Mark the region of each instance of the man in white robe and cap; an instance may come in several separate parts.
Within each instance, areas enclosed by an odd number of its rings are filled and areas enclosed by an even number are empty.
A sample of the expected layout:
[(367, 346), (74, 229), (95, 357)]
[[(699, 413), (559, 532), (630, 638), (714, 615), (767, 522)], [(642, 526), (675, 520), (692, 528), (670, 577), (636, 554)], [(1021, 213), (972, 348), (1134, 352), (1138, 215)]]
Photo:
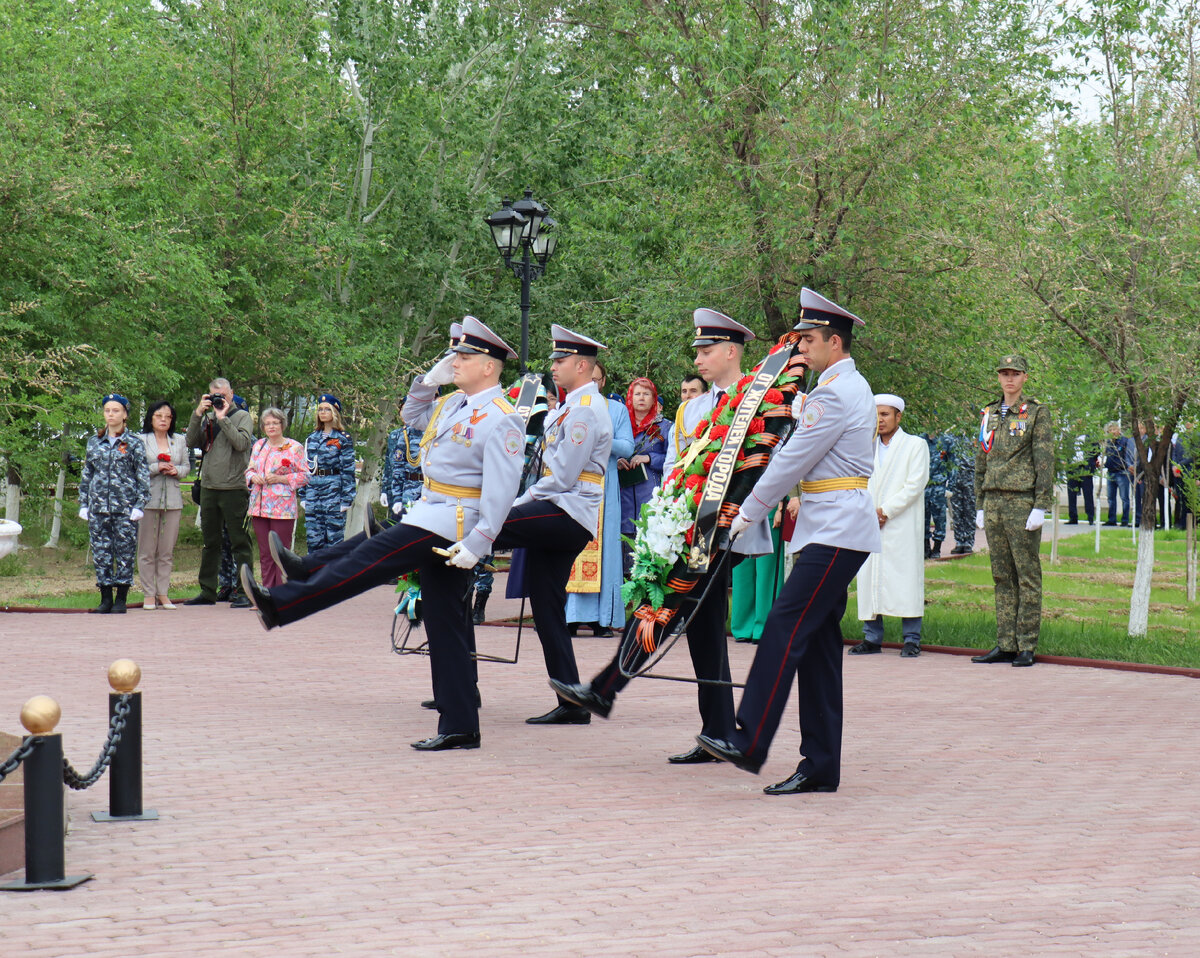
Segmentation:
[(881, 653), (884, 632), (883, 615), (901, 617), (903, 643), (901, 657), (917, 657), (920, 653), (924, 592), (924, 492), (929, 476), (928, 446), (922, 438), (907, 433), (899, 426), (905, 406), (903, 398), (889, 393), (875, 395), (877, 414), (877, 437), (875, 442), (874, 469), (867, 487), (876, 508), (882, 543), (881, 551), (870, 555), (857, 575), (858, 618), (863, 622), (864, 640), (850, 650), (853, 655)]

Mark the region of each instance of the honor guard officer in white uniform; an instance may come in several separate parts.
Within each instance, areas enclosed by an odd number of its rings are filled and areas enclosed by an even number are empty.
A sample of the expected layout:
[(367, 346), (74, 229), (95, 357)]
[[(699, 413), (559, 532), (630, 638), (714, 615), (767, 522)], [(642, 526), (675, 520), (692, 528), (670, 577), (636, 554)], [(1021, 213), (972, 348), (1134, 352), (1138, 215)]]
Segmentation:
[[(467, 316), (457, 346), (411, 386), (403, 412), (406, 422), (424, 430), (420, 451), (425, 493), (398, 523), (369, 538), (363, 533), (302, 560), (291, 554), (281, 556), (290, 581), (268, 591), (257, 586), (247, 565), (242, 566), (241, 577), (266, 629), (291, 623), (419, 568), (436, 699), (440, 713), (438, 735), (412, 744), (423, 751), (478, 747), (480, 738), (470, 653), (471, 628), (466, 601), (474, 558), (463, 566), (464, 553), (487, 554), (517, 495), (524, 458), (525, 431), (523, 422), (504, 397), (499, 382), (505, 360), (516, 357), (512, 349), (479, 320)], [(460, 389), (434, 403), (438, 387), (453, 382)], [(450, 561), (431, 552), (436, 547), (453, 551)]]
[[(541, 643), (549, 677), (566, 684), (578, 684), (579, 676), (566, 617), (566, 589), (574, 559), (597, 534), (604, 495), (603, 481), (612, 443), (612, 426), (607, 403), (591, 378), (601, 343), (558, 325), (552, 325), (552, 375), (556, 386), (566, 391), (566, 400), (546, 416), (539, 478), (516, 502), (495, 542), (485, 547), (483, 554), (496, 549), (524, 548), (525, 574), (535, 626)], [(528, 724), (588, 724), (591, 713), (561, 699), (548, 713), (527, 719)], [(479, 553), (464, 547), (455, 558), (470, 567)]]
[(869, 554), (881, 550), (878, 518), (867, 484), (872, 471), (877, 414), (873, 392), (850, 356), (853, 327), (864, 325), (862, 320), (806, 287), (801, 294), (801, 320), (794, 328), (802, 334), (799, 349), (820, 378), (799, 409), (795, 431), (771, 461), (732, 522), (731, 535), (752, 528), (799, 480), (803, 494), (790, 547), (795, 554), (794, 568), (768, 615), (737, 713), (737, 730), (725, 741), (701, 734), (697, 741), (711, 754), (756, 774), (764, 762), (794, 680), (798, 686), (802, 762), (791, 778), (765, 789), (768, 795), (836, 791), (839, 785), (842, 730), (842, 640), (840, 622), (846, 607), (848, 586)]
[[(695, 675), (700, 681), (697, 694), (703, 734), (722, 739), (733, 733), (734, 710), (725, 629), (728, 607), (728, 593), (732, 564), (742, 556), (772, 553), (773, 545), (766, 518), (732, 544), (735, 555), (724, 565), (718, 580), (712, 582), (712, 573), (698, 580), (691, 591), (695, 596), (708, 592), (693, 616), (686, 634)], [(740, 379), (744, 344), (756, 338), (751, 330), (725, 315), (702, 307), (693, 313), (697, 371), (713, 388), (684, 404), (676, 418), (677, 427), (695, 442), (698, 424), (710, 415), (722, 395)], [(619, 648), (616, 657), (586, 685), (564, 686), (550, 683), (561, 696), (605, 718), (609, 714), (616, 696), (630, 681), (621, 673)], [(716, 760), (698, 746), (668, 758), (670, 764), (695, 764)], [(671, 443), (668, 449), (663, 475), (669, 475), (674, 466), (676, 443)]]

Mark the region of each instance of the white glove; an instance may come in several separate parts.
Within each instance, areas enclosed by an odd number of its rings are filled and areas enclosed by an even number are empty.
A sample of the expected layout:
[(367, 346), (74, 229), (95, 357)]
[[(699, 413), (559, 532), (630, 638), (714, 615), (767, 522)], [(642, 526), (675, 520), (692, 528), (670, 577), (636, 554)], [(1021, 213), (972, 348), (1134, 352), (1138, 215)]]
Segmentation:
[(752, 524), (744, 515), (740, 510), (733, 520), (730, 527), (730, 538), (731, 540), (737, 536)]
[(85, 507), (81, 507), (78, 514), (79, 518), (86, 521), (89, 517), (89, 510)]
[(144, 511), (138, 508), (132, 508), (129, 515), (130, 520), (136, 522), (144, 517)]
[(454, 373), (453, 369), (454, 353), (449, 353), (437, 362), (423, 377), (424, 385), (439, 386), (450, 384), (453, 380)]
[(1033, 508), (1030, 513), (1025, 526), (1026, 531), (1036, 531), (1043, 527), (1045, 520), (1045, 512), (1041, 509)]
[(387, 509), (388, 505), (388, 497), (386, 493), (381, 493), (379, 499), (379, 505)]
[(398, 516), (403, 510), (404, 506), (404, 502), (396, 502), (391, 508), (392, 513)]
[(298, 500), (300, 510), (305, 512), (306, 508), (306, 501), (302, 498)]
[(347, 505), (341, 505), (339, 508), (339, 512), (344, 513), (350, 510), (351, 506)]
[(794, 420), (799, 420), (806, 397), (805, 393), (797, 393), (791, 404), (791, 415)]
[(984, 529), (984, 510), (977, 510), (976, 515), (975, 522), (977, 529)]
[(464, 569), (472, 569), (480, 561), (478, 556), (466, 549), (461, 541), (456, 543), (448, 550), (450, 554), (446, 561), (446, 565)]

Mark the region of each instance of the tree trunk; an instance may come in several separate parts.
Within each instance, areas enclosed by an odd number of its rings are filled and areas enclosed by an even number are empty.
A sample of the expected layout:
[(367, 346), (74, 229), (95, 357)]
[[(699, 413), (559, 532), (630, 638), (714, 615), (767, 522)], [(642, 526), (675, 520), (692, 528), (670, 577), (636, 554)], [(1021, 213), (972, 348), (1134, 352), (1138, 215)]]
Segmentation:
[(1148, 619), (1152, 573), (1154, 561), (1154, 515), (1152, 510), (1144, 514), (1142, 526), (1139, 530), (1137, 552), (1137, 563), (1131, 596), (1128, 629), (1129, 636), (1133, 638), (1145, 638), (1148, 631)]
[(18, 470), (9, 463), (7, 470), (6, 479), (5, 516), (7, 520), (20, 523), (21, 476)]
[(66, 472), (65, 465), (60, 465), (55, 490), (52, 525), (49, 537), (43, 548), (58, 548), (61, 531), (63, 508), (63, 499), (65, 490)]

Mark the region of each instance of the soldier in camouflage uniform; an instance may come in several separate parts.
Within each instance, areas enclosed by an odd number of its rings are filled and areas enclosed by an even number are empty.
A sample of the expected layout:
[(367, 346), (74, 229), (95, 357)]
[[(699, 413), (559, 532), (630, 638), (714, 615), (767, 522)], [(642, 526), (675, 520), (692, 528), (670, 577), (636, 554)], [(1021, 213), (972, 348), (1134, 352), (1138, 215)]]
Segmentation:
[(406, 425), (402, 424), (388, 435), (381, 485), (380, 504), (398, 518), (402, 512), (405, 504), (419, 501), (423, 491), (419, 446), (421, 435)]
[(340, 399), (326, 392), (318, 397), (316, 427), (304, 442), (310, 471), (310, 480), (300, 491), (300, 502), (305, 511), (307, 547), (309, 552), (317, 552), (344, 540), (346, 514), (354, 503), (356, 489), (354, 441), (342, 426)]
[[(946, 489), (948, 480), (952, 438), (947, 433), (936, 437), (924, 436), (930, 448), (930, 461), (929, 478), (925, 492), (926, 559), (940, 556), (942, 544), (946, 534), (946, 516), (947, 510)], [(932, 527), (932, 541), (928, 541)]]
[(997, 367), (1003, 397), (983, 408), (975, 473), (975, 494), (979, 507), (975, 524), (986, 531), (995, 586), (997, 641), (994, 649), (971, 660), (978, 663), (1010, 662), (1014, 666), (1033, 666), (1040, 627), (1041, 609), (1041, 570), (1039, 549), (1046, 512), (1053, 507), (1054, 454), (1049, 408), (1021, 394), (1027, 376), (1027, 361), (1022, 355), (1007, 355)]
[(951, 495), (950, 508), (955, 546), (951, 551), (953, 555), (973, 554), (976, 535), (975, 519), (976, 503), (974, 491), (975, 471), (975, 440), (965, 436), (952, 436), (951, 440), (950, 475), (947, 487)]
[(79, 485), (80, 517), (87, 521), (101, 603), (92, 613), (126, 613), (127, 594), (133, 578), (137, 539), (137, 525), (150, 498), (149, 468), (141, 438), (127, 430), (128, 399), (111, 392), (102, 401), (106, 426), (88, 440), (85, 460)]

